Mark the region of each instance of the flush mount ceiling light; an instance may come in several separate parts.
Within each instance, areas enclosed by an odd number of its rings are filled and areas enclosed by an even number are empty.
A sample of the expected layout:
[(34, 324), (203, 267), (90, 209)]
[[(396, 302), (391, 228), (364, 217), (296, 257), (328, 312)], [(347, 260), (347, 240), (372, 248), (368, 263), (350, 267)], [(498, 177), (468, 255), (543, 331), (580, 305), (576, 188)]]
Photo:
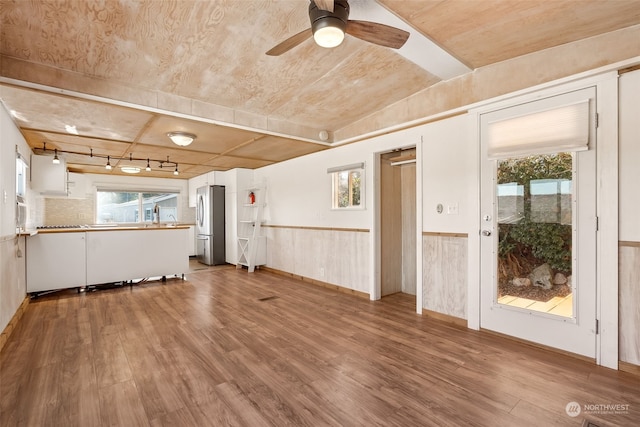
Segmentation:
[(314, 1), (310, 3), (309, 12), (314, 41), (321, 47), (330, 48), (336, 47), (342, 43), (344, 39), (349, 15), (349, 4), (345, 1), (335, 1), (333, 11), (325, 10), (318, 7)]
[(75, 135), (79, 135), (79, 134), (75, 125), (67, 125), (69, 124), (65, 125), (65, 129), (67, 133)]
[(179, 146), (187, 146), (193, 142), (196, 138), (195, 134), (179, 131), (174, 132), (170, 132), (166, 134), (172, 141), (174, 143)]
[(123, 166), (120, 168), (122, 172), (130, 174), (136, 174), (140, 172), (141, 170), (140, 168), (132, 166)]

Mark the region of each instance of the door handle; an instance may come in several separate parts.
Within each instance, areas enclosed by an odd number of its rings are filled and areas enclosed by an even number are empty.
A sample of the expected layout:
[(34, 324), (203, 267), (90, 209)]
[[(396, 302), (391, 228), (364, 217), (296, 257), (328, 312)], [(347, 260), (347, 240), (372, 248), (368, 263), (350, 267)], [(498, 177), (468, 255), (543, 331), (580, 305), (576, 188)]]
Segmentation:
[(491, 231), (489, 230), (482, 230), (481, 233), (483, 236), (489, 236), (491, 235)]

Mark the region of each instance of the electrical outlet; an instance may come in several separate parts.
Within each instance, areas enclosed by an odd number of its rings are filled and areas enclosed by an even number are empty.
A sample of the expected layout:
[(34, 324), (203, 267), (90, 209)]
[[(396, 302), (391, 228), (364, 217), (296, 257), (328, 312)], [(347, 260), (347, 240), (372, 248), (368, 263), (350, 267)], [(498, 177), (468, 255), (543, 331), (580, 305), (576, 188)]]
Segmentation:
[(447, 214), (452, 215), (457, 215), (458, 213), (458, 205), (459, 204), (455, 203), (447, 206)]
[(325, 271), (323, 267), (320, 267), (319, 272), (320, 277), (324, 277)]

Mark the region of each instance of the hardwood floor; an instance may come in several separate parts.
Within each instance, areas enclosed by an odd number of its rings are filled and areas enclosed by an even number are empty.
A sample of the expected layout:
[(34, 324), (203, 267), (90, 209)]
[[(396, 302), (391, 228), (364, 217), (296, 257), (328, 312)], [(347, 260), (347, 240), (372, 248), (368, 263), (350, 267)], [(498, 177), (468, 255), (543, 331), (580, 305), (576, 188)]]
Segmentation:
[[(351, 426), (374, 425), (405, 426), (516, 426), (581, 425), (585, 418), (600, 426), (631, 426), (640, 424), (640, 378), (482, 332), (471, 331), (415, 314), (413, 298), (398, 293), (377, 302), (311, 285), (263, 271), (251, 274), (233, 267), (216, 267), (190, 272), (186, 281), (149, 282), (138, 286), (88, 293), (65, 292), (33, 300), (0, 356), (0, 426)], [(570, 418), (564, 409), (572, 400), (582, 405), (582, 414)], [(619, 404), (617, 415), (600, 405)]]

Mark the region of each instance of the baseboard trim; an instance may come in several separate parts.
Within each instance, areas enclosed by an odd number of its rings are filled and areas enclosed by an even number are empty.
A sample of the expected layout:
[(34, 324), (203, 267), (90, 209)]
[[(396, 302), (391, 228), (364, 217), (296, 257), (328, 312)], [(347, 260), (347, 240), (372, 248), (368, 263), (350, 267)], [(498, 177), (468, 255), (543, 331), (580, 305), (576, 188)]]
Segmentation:
[(309, 284), (321, 287), (338, 291), (344, 293), (357, 296), (363, 298), (369, 299), (369, 294), (364, 292), (359, 291), (347, 288), (337, 285), (325, 282), (320, 281), (303, 276), (298, 275), (269, 267), (264, 266), (260, 266), (259, 269), (283, 276), (293, 278)]
[(468, 323), (466, 319), (450, 315), (437, 312), (431, 310), (423, 309), (422, 313), (424, 316), (455, 325), (465, 329), (469, 328), (468, 327)]
[(23, 315), (30, 301), (30, 297), (26, 296), (22, 302), (12, 317), (12, 318), (0, 335), (0, 352), (1, 352)]
[(640, 376), (640, 365), (633, 364), (628, 362), (620, 361), (618, 363), (618, 369), (625, 372)]

